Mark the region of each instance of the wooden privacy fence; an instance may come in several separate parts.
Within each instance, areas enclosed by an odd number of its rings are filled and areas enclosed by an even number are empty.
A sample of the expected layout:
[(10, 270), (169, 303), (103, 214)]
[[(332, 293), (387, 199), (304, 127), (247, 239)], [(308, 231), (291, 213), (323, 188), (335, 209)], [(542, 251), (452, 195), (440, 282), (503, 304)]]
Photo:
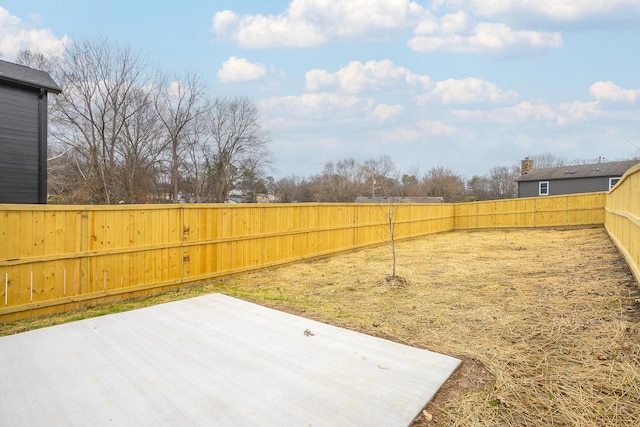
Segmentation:
[(499, 200), (470, 203), (455, 204), (455, 229), (472, 229), (518, 227), (540, 227), (574, 225), (603, 224), (605, 216), (604, 208), (607, 194), (600, 192), (575, 195)]
[(410, 205), (338, 204), (74, 206), (38, 205), (0, 205), (0, 322), (73, 309), (86, 305), (128, 298), (244, 272), (381, 244), (389, 240), (388, 213), (392, 214), (396, 239), (400, 240), (457, 229), (507, 227), (532, 227), (600, 224), (604, 222), (605, 193), (460, 204)]
[(612, 240), (625, 258), (637, 282), (640, 283), (640, 163), (628, 171), (611, 191), (607, 194), (605, 226)]

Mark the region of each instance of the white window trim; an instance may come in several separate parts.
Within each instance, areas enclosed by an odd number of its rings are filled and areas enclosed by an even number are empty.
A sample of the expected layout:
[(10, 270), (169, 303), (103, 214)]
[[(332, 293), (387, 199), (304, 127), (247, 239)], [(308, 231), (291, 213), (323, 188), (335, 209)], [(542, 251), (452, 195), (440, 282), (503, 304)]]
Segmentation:
[[(539, 182), (539, 196), (548, 196), (549, 194), (549, 181), (543, 181)], [(542, 188), (543, 184), (546, 184), (546, 193), (544, 193), (542, 192)]]
[[(610, 177), (609, 180), (609, 191), (619, 182), (622, 177)], [(615, 184), (612, 184), (613, 179), (614, 180), (616, 180)]]

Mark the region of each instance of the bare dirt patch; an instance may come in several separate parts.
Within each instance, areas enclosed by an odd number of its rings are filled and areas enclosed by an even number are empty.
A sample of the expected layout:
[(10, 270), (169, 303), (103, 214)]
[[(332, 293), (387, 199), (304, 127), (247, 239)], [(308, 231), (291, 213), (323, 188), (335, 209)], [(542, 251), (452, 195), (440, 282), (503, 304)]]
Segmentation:
[(443, 408), (450, 404), (463, 394), (481, 390), (492, 385), (494, 377), (480, 361), (464, 356), (455, 356), (463, 362), (458, 369), (443, 386), (413, 423), (413, 427), (436, 426), (446, 426), (446, 413), (444, 413)]
[[(464, 363), (414, 423), (418, 426), (541, 426), (640, 426), (640, 293), (630, 271), (602, 228), (471, 231), (441, 234), (395, 244), (398, 257), (398, 275), (404, 279), (401, 284), (386, 279), (392, 271), (390, 247), (375, 248), (242, 276), (138, 302), (145, 305), (212, 292), (220, 292), (335, 325), (461, 358)], [(66, 320), (53, 316), (36, 323), (20, 322), (0, 327), (0, 335)], [(122, 310), (119, 304), (98, 307), (97, 315)], [(89, 310), (67, 316), (91, 316)], [(125, 308), (135, 308), (134, 302)]]

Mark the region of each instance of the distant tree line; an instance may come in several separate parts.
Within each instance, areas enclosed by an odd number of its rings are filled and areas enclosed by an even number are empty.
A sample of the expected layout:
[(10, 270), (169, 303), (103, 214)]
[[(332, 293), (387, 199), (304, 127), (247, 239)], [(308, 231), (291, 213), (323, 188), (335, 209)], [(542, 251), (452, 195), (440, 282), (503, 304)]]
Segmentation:
[(62, 88), (62, 93), (50, 98), (49, 180), (49, 196), (53, 203), (90, 203), (94, 204), (175, 202), (226, 202), (232, 189), (242, 189), (247, 202), (255, 201), (255, 194), (266, 192), (262, 178), (270, 162), (268, 147), (269, 135), (262, 127), (257, 109), (248, 98), (212, 99), (208, 97), (205, 86), (197, 75), (189, 73), (171, 79), (146, 64), (138, 54), (104, 40), (84, 39), (69, 45), (61, 58), (50, 58), (38, 53), (23, 50), (17, 57), (17, 63), (48, 71)]
[(359, 196), (430, 197), (442, 197), (445, 202), (457, 202), (518, 197), (515, 180), (520, 174), (519, 166), (506, 167), (502, 166), (492, 168), (488, 176), (473, 176), (468, 182), (460, 175), (446, 167), (434, 167), (423, 173), (416, 168), (403, 173), (399, 172), (389, 156), (385, 155), (375, 159), (359, 162), (352, 158), (327, 163), (321, 173), (307, 178), (293, 176), (281, 179), (274, 183), (273, 190), (277, 200), (284, 202), (352, 202)]
[[(516, 198), (518, 190), (516, 180), (521, 175), (521, 167), (520, 163), (509, 166), (493, 166), (486, 175), (475, 175), (467, 179), (448, 168), (440, 166), (431, 168), (422, 174), (416, 167), (406, 172), (399, 172), (389, 156), (384, 155), (378, 158), (360, 162), (352, 158), (327, 163), (321, 173), (307, 178), (293, 176), (281, 179), (273, 183), (270, 187), (278, 200), (282, 202), (353, 202), (357, 196), (435, 197), (442, 197), (444, 202), (461, 202)], [(596, 163), (603, 159), (580, 159), (569, 161), (549, 153), (531, 156), (536, 168), (556, 167), (572, 164), (581, 164)]]

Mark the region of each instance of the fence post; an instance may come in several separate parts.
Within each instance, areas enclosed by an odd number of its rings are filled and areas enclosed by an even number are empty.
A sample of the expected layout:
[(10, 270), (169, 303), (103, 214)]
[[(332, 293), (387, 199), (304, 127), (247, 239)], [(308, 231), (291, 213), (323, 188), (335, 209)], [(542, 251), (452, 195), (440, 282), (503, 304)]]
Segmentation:
[(88, 285), (89, 275), (88, 267), (89, 263), (88, 258), (86, 255), (89, 249), (88, 214), (88, 210), (83, 210), (81, 216), (81, 250), (84, 255), (82, 256), (80, 268), (80, 287), (79, 291), (80, 295), (87, 293), (88, 289)]
[(181, 238), (180, 254), (181, 254), (180, 270), (179, 277), (181, 285), (185, 283), (185, 276), (190, 275), (190, 248), (185, 245), (189, 239), (191, 230), (190, 231), (191, 224), (187, 224), (186, 221), (185, 207), (182, 205), (179, 206), (180, 214), (180, 220), (182, 229)]

